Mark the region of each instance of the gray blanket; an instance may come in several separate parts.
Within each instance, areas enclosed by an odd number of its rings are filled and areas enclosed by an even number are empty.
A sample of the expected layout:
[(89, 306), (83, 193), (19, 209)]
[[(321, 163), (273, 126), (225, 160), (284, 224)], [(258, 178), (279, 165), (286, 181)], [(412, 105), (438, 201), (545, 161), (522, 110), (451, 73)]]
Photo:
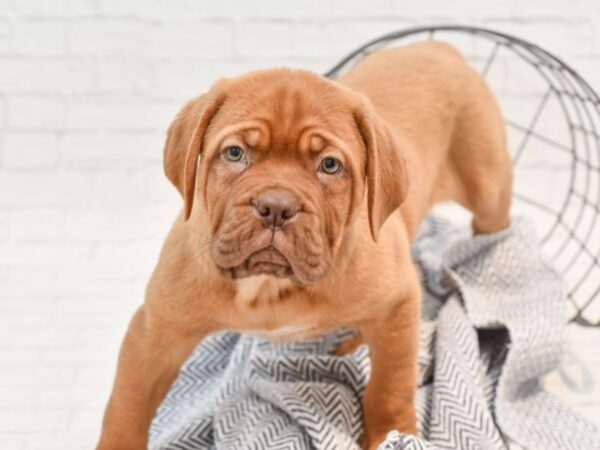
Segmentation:
[[(580, 415), (542, 390), (540, 378), (558, 366), (564, 342), (566, 297), (561, 279), (540, 255), (536, 238), (527, 223), (517, 220), (509, 231), (472, 238), (468, 229), (458, 229), (439, 219), (430, 218), (424, 224), (413, 250), (414, 257), (421, 269), (424, 299), (419, 366), (420, 381), (416, 401), (419, 437), (403, 435), (392, 429), (381, 449), (503, 449), (512, 441), (530, 449), (600, 449), (600, 431)], [(200, 344), (183, 367), (179, 376), (160, 408), (151, 428), (150, 449), (358, 449), (356, 442), (362, 431), (361, 399), (370, 371), (368, 348), (362, 345), (353, 355), (342, 357), (332, 355), (339, 344), (352, 334), (345, 329), (325, 336), (297, 343), (274, 343), (255, 337), (228, 332), (211, 336)]]

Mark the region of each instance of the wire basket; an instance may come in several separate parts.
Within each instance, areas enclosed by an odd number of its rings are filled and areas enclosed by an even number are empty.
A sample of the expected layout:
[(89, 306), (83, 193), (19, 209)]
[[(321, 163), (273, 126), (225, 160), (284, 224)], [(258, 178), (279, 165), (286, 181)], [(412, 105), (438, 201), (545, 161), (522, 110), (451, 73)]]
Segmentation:
[(563, 276), (569, 288), (570, 314), (571, 320), (585, 326), (600, 327), (600, 97), (580, 75), (558, 58), (536, 45), (513, 36), (481, 28), (461, 26), (434, 26), (408, 29), (388, 34), (372, 41), (353, 52), (325, 74), (333, 79), (352, 67), (369, 54), (381, 48), (431, 39), (447, 41), (455, 45), (485, 78), (497, 97), (505, 118), (515, 173), (512, 214), (523, 214), (533, 220), (541, 240), (543, 250)]

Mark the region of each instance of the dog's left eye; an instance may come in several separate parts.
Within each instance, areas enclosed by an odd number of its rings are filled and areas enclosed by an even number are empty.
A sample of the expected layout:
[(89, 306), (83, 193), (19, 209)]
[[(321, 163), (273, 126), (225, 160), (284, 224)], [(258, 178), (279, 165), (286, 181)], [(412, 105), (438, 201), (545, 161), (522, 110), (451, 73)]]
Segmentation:
[(224, 156), (226, 160), (233, 162), (238, 162), (242, 160), (244, 156), (244, 151), (241, 147), (237, 146), (233, 146), (226, 148), (223, 153)]
[(338, 159), (331, 157), (326, 157), (321, 161), (320, 168), (323, 172), (330, 175), (334, 175), (338, 173), (342, 168), (342, 164)]

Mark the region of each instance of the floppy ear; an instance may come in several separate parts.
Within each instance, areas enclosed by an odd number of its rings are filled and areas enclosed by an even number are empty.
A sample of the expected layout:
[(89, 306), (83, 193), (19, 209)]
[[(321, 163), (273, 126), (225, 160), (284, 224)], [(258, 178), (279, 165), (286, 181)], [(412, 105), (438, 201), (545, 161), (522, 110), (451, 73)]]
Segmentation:
[(368, 203), (369, 223), (372, 237), (376, 242), (381, 227), (392, 213), (402, 204), (408, 193), (408, 179), (406, 163), (401, 154), (402, 150), (398, 137), (394, 135), (388, 123), (376, 113), (370, 104), (366, 100), (353, 114), (366, 149), (366, 174), (368, 194)]
[(203, 137), (208, 126), (224, 100), (224, 95), (219, 95), (208, 93), (188, 102), (181, 110), (168, 130), (164, 151), (164, 170), (167, 177), (175, 186), (183, 197), (184, 201), (185, 221), (189, 218), (192, 208), (195, 189), (195, 184), (198, 162), (203, 149)]

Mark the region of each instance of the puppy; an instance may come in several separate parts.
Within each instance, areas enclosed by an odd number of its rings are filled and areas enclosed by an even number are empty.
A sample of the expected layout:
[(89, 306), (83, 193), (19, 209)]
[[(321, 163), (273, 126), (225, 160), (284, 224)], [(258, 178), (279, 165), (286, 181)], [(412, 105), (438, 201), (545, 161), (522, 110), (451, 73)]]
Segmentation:
[(374, 52), (336, 82), (302, 70), (278, 69), (259, 71), (217, 82), (210, 91), (186, 104), (170, 127), (164, 151), (164, 171), (183, 197), (184, 207), (168, 235), (142, 305), (132, 319), (120, 352), (116, 381), (106, 411), (98, 450), (141, 450), (147, 447), (148, 429), (157, 408), (193, 348), (209, 333), (225, 330), (256, 333), (276, 339), (299, 339), (346, 326), (357, 330), (369, 346), (372, 370), (364, 398), (364, 448), (375, 449), (391, 429), (416, 433), (414, 399), (417, 372), (416, 363), (421, 292), (410, 249), (419, 225), (432, 204), (442, 200), (455, 200), (473, 212), (473, 228), (476, 233), (493, 232), (508, 227), (512, 172), (502, 117), (494, 98), (484, 81), (453, 47), (443, 43), (431, 42)]

